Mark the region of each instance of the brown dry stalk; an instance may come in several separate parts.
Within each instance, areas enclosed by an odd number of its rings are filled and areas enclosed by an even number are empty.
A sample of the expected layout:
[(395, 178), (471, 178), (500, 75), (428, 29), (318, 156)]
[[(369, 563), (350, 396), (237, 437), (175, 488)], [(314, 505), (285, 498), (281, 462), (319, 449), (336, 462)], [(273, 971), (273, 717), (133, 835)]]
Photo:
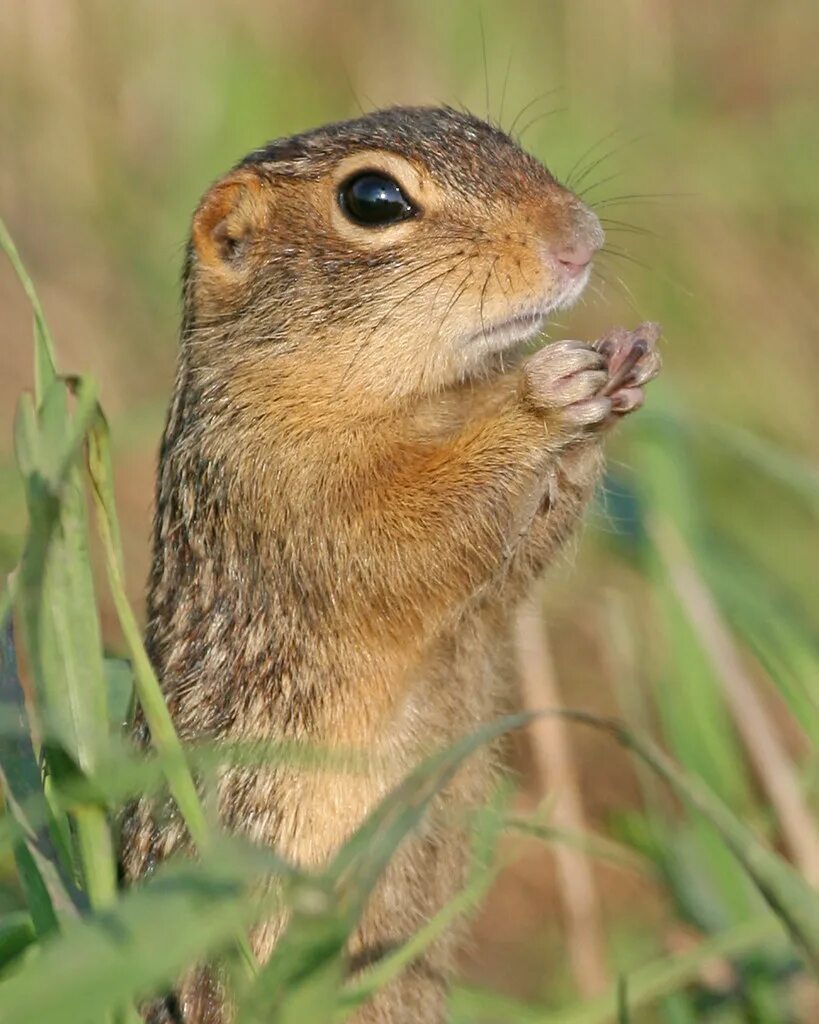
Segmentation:
[[(587, 999), (606, 990), (609, 981), (606, 963), (604, 935), (600, 900), (591, 863), (583, 850), (558, 842), (553, 849), (559, 881), (559, 892), (567, 930), (567, 948), (574, 978), (580, 993)], [(538, 716), (528, 727), (541, 795), (550, 794), (550, 823), (557, 828), (585, 834), (586, 823), (569, 730), (566, 721), (558, 716)], [(556, 672), (545, 630), (540, 600), (538, 594), (521, 608), (515, 622), (523, 704), (529, 712), (562, 707)]]
[(751, 763), (779, 821), (783, 840), (795, 864), (809, 884), (819, 886), (819, 831), (812, 815), (802, 796), (798, 774), (744, 666), (738, 649), (683, 539), (670, 522), (658, 521), (652, 528), (653, 540), (664, 563), (676, 595), (713, 666)]

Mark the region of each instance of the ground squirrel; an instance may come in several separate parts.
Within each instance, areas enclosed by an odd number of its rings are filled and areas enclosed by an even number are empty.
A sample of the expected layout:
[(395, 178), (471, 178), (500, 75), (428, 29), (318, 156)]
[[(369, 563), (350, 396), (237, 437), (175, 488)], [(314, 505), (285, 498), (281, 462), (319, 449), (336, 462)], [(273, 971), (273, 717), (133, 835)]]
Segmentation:
[[(594, 344), (559, 341), (523, 358), (521, 343), (536, 336), (548, 315), (578, 299), (604, 236), (596, 216), (504, 132), (468, 114), (445, 108), (394, 108), (271, 143), (251, 153), (209, 189), (195, 212), (184, 270), (183, 316), (177, 376), (160, 457), (147, 641), (181, 737), (283, 737), (360, 750), (378, 757), (381, 768), (363, 777), (241, 771), (225, 777), (220, 795), (225, 824), (307, 866), (321, 866), (370, 810), (422, 757), (493, 718), (502, 706), (513, 607), (577, 525), (599, 475), (604, 428), (642, 403), (642, 386), (659, 370), (655, 327), (615, 332)], [(454, 810), (481, 802), (492, 779), (491, 752), (473, 759), (435, 804), (423, 829), (402, 846), (377, 890), (350, 950), (352, 963), (366, 962), (412, 935), (454, 892), (464, 877), (466, 853)], [(369, 1024), (436, 1024), (444, 1019), (446, 978), (452, 970), (455, 938), (444, 939), (354, 1018)], [(156, 824), (142, 803), (124, 821), (122, 855), (126, 877), (138, 878), (185, 840), (181, 824)], [(215, 977), (203, 970), (191, 973), (174, 996), (145, 1010), (147, 1020), (215, 1024), (227, 1019)], [(271, 921), (251, 937), (258, 956), (269, 956), (281, 924)]]

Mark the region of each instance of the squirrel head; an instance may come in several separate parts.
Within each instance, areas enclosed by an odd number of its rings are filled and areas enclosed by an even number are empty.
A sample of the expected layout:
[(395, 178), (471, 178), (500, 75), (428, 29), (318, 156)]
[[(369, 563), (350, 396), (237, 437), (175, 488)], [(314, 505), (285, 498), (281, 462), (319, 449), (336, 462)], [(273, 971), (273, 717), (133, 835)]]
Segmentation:
[(278, 369), (312, 366), (330, 394), (370, 396), (381, 400), (425, 394), (479, 374), (501, 352), (536, 334), (551, 313), (574, 302), (587, 284), (591, 259), (604, 240), (597, 217), (505, 133), (469, 114), (449, 108), (392, 108), (273, 142), (253, 152), (210, 188), (195, 211), (185, 273), (183, 342), (192, 361), (211, 375), (236, 371), (245, 379), (275, 378)]

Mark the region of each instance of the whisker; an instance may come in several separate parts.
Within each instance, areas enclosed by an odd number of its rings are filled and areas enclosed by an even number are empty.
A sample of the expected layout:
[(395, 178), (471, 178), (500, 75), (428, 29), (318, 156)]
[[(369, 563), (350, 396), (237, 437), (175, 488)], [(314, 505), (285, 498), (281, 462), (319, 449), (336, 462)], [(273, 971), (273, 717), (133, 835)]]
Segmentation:
[(536, 104), (560, 91), (558, 86), (536, 97), (525, 104), (518, 114), (514, 119), (507, 130), (508, 136), (513, 136), (517, 125), (522, 117)]
[(599, 222), (605, 227), (606, 231), (622, 231), (656, 238), (660, 237), (659, 233), (645, 227), (632, 224), (618, 220), (609, 218), (601, 217)]
[(439, 336), (448, 317), (468, 285), (473, 275), (473, 271), (470, 267), (455, 290), (439, 323), (437, 331), (437, 336)]
[(573, 176), (581, 166), (598, 148), (623, 129), (621, 127), (617, 127), (585, 150), (577, 160), (568, 173), (565, 180), (567, 186), (574, 189)]
[(641, 319), (644, 319), (638, 307), (632, 292), (625, 284), (622, 279), (617, 276), (614, 282), (602, 272), (598, 266), (594, 266), (593, 274), (605, 285), (611, 288), (617, 287), (622, 294), (628, 306), (635, 315)]
[[(434, 308), (443, 287), (446, 282), (448, 275), (444, 275), (442, 279), (439, 283), (431, 303), (431, 308)], [(467, 255), (451, 267), (451, 272), (455, 272), (461, 265), (471, 257)]]
[(608, 246), (604, 246), (599, 252), (619, 258), (625, 259), (644, 269), (655, 270), (650, 265), (634, 256), (629, 252), (621, 249)]
[(498, 260), (496, 259), (492, 266), (492, 271), (493, 271), (500, 290), (503, 294), (504, 298), (508, 297), (509, 292), (507, 287), (503, 283), (498, 272), (497, 268), (497, 264)]
[(616, 251), (605, 247), (599, 251), (613, 257), (622, 259), (632, 263), (646, 270), (672, 288), (689, 297), (693, 297), (693, 293), (689, 290), (683, 287), (679, 282), (658, 270), (657, 267), (646, 263), (633, 256), (629, 253), (621, 251)]
[(486, 328), (484, 318), (484, 304), (487, 288), (494, 269), (500, 257), (496, 255), (494, 260), (491, 266), (487, 272), (480, 296), (480, 306), (479, 313), (480, 317), (482, 334), (486, 337)]
[(342, 61), (342, 72), (345, 83), (355, 105), (362, 116), (366, 116), (366, 112), (353, 85), (352, 79), (346, 62)]
[(615, 279), (626, 297), (629, 304), (638, 317), (642, 320), (646, 319), (641, 309), (633, 292), (620, 275), (615, 274)]
[(491, 123), (490, 89), (489, 80), (485, 30), (482, 10), (478, 7), (478, 16), (481, 40), (485, 93), (485, 98), (486, 120)]
[[(588, 288), (588, 290), (595, 294), (600, 301), (605, 303), (606, 299), (605, 295), (600, 285), (594, 282), (590, 281)], [(585, 303), (585, 293), (583, 299)]]
[(624, 171), (618, 171), (604, 178), (592, 183), (583, 190), (577, 193), (582, 198), (585, 200), (589, 193), (598, 188), (614, 180), (623, 176)]
[(498, 125), (503, 131), (503, 119), (507, 90), (514, 50), (514, 45), (511, 45), (509, 54), (505, 70), (502, 88), (501, 98), (498, 119)]
[[(425, 280), (405, 294), (382, 316), (365, 336), (357, 347), (342, 379), (342, 384), (346, 382), (355, 362), (360, 354), (371, 340), (373, 336), (388, 319), (410, 298), (418, 292), (439, 280), (448, 276), (470, 258), (465, 255), (462, 259), (447, 269)], [(405, 280), (412, 278), (423, 270), (428, 270), (437, 263), (450, 259), (452, 256), (445, 256), (425, 264), (406, 275)]]
[(642, 194), (637, 193), (633, 194), (627, 194), (611, 197), (607, 197), (592, 204), (592, 208), (596, 210), (612, 205), (619, 204), (628, 201), (642, 201), (646, 202), (691, 197), (695, 193), (648, 193)]
[(601, 156), (584, 169), (573, 183), (572, 188), (576, 191), (578, 186), (598, 167), (613, 156), (622, 152), (628, 147), (636, 144), (643, 140), (647, 135), (643, 134), (625, 140)]
[(553, 108), (547, 111), (537, 115), (530, 119), (523, 128), (519, 131), (517, 137), (519, 143), (521, 141), (525, 133), (531, 129), (535, 124), (547, 118), (566, 111), (568, 108), (565, 106)]

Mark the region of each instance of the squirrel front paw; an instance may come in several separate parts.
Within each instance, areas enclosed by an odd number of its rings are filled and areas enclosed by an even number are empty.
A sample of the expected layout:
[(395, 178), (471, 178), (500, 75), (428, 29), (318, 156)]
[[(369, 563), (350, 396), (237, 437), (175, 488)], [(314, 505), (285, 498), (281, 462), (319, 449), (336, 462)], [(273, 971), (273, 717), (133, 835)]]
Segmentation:
[(607, 357), (590, 344), (577, 341), (563, 341), (550, 344), (536, 353), (525, 365), (523, 371), (523, 397), (528, 404), (545, 413), (556, 413), (560, 424), (580, 428), (604, 421), (612, 411), (612, 399), (603, 393), (609, 378)]
[(608, 361), (606, 355), (590, 344), (577, 341), (563, 341), (550, 344), (536, 353), (523, 367), (523, 398), (526, 403), (545, 415), (562, 431), (569, 433), (583, 433), (588, 429), (605, 422), (613, 412), (612, 398), (604, 393), (609, 380)]
[(657, 323), (646, 322), (631, 331), (617, 327), (594, 343), (594, 348), (603, 355), (607, 362), (609, 379), (602, 393), (611, 397), (613, 420), (641, 407), (644, 400), (644, 388), (660, 371), (663, 362), (656, 347), (661, 333)]
[(659, 325), (645, 323), (631, 331), (621, 328), (614, 329), (593, 343), (566, 341), (550, 344), (535, 354), (523, 367), (523, 397), (525, 402), (547, 416), (560, 430), (570, 436), (584, 436), (598, 428), (609, 426), (644, 403), (644, 386), (660, 372), (661, 359), (656, 347), (660, 334)]

